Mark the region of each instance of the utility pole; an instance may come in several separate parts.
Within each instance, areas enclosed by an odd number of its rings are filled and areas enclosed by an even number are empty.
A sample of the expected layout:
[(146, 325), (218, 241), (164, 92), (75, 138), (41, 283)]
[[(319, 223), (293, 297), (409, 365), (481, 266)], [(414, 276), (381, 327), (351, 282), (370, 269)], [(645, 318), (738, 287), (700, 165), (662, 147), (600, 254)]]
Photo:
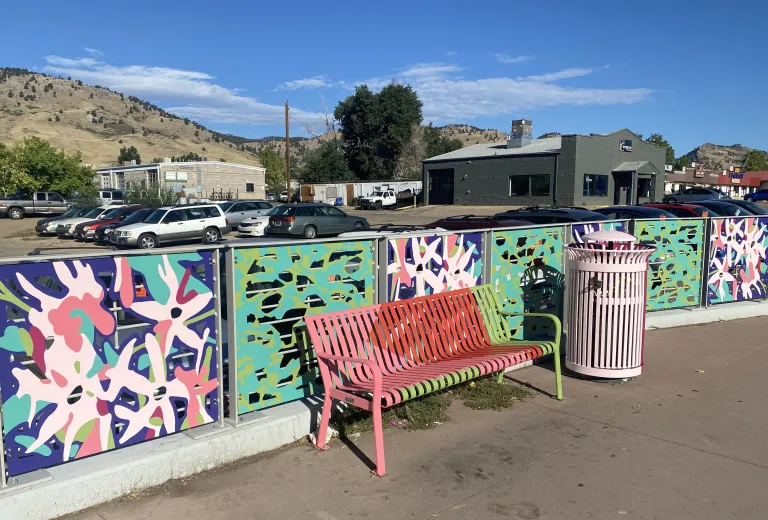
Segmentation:
[(291, 177), (290, 148), (289, 116), (289, 109), (288, 100), (285, 103), (285, 124), (286, 142), (285, 159), (286, 165), (288, 202), (288, 203), (292, 202)]

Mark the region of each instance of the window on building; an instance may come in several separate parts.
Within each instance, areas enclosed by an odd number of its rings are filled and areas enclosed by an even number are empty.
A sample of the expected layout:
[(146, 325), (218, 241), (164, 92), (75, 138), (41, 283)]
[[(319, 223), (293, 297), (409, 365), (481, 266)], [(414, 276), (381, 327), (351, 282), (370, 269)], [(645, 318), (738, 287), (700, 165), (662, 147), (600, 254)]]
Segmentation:
[(585, 174), (583, 184), (583, 196), (596, 197), (607, 197), (608, 191), (608, 175), (590, 174)]
[(649, 178), (638, 178), (638, 198), (651, 198), (651, 192), (653, 180)]
[(551, 195), (550, 175), (545, 174), (540, 175), (514, 175), (510, 176), (509, 197), (520, 196), (547, 196)]
[(255, 192), (255, 184), (253, 183), (246, 183), (246, 191), (247, 193), (251, 193)]

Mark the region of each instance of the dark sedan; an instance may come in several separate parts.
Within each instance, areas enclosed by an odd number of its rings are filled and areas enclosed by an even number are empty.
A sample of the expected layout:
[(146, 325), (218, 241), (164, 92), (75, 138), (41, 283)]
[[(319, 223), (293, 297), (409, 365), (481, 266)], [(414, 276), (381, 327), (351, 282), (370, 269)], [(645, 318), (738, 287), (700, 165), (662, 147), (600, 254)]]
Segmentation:
[(631, 220), (638, 219), (653, 219), (668, 218), (673, 219), (677, 217), (673, 214), (665, 210), (646, 206), (615, 206), (595, 209), (594, 211), (602, 214), (611, 219), (627, 219)]
[(103, 226), (119, 222), (123, 220), (136, 211), (145, 207), (136, 204), (131, 206), (121, 206), (110, 210), (97, 219), (77, 224), (74, 231), (74, 239), (82, 241), (93, 240), (97, 229)]
[(547, 208), (539, 208), (533, 207), (499, 213), (494, 216), (509, 219), (522, 220), (536, 224), (553, 224), (583, 222), (589, 222), (609, 220), (605, 215), (592, 211), (581, 208), (567, 208), (563, 207)]
[(713, 210), (698, 205), (690, 204), (663, 204), (652, 203), (643, 205), (645, 206), (664, 210), (680, 218), (714, 217), (721, 216)]
[(312, 239), (322, 235), (332, 236), (351, 231), (361, 231), (369, 228), (369, 223), (365, 218), (347, 214), (335, 207), (325, 204), (310, 203), (308, 204), (286, 204), (276, 207), (269, 219), (269, 223), (265, 229), (265, 235), (278, 235), (301, 236), (305, 238)]
[(115, 236), (115, 230), (121, 227), (142, 222), (144, 218), (150, 215), (157, 208), (142, 208), (131, 212), (125, 219), (102, 226), (97, 228), (94, 235), (94, 239), (95, 243), (103, 245), (111, 243), (116, 244), (116, 240), (112, 240)]
[(736, 205), (745, 209), (756, 215), (768, 215), (768, 209), (765, 208), (753, 202), (747, 200), (731, 199), (727, 201), (727, 203)]
[(695, 205), (704, 207), (712, 210), (716, 212), (721, 216), (754, 216), (754, 213), (742, 207), (732, 203), (730, 200), (728, 201), (699, 200), (701, 201), (696, 201)]
[(461, 215), (444, 218), (429, 224), (430, 227), (435, 227), (450, 230), (454, 230), (459, 231), (463, 230), (497, 228), (506, 227), (516, 227), (530, 225), (530, 222), (497, 216), (485, 216)]

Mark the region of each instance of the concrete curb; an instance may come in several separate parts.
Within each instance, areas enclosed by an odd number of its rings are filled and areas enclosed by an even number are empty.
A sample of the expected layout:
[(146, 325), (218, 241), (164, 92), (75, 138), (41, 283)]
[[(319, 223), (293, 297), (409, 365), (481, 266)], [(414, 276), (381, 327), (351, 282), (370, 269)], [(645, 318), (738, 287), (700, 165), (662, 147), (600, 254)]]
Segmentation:
[(706, 308), (680, 309), (646, 313), (646, 330), (661, 329), (676, 327), (697, 325), (715, 322), (757, 317), (768, 316), (768, 300), (757, 300), (716, 305)]
[(264, 416), (253, 423), (235, 427), (227, 426), (208, 436), (195, 439), (183, 434), (177, 434), (172, 436), (59, 466), (47, 470), (54, 479), (0, 494), (0, 518), (19, 520), (47, 520), (109, 501), (124, 495), (162, 484), (170, 480), (188, 476), (289, 444), (309, 434), (320, 407), (321, 400), (314, 399), (289, 403), (264, 412)]

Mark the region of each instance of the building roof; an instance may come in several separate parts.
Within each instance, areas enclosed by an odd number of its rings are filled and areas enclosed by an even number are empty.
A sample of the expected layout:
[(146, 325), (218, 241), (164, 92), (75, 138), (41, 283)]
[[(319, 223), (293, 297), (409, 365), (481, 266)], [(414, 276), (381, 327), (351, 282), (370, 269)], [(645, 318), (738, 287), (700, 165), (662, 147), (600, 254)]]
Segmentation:
[(545, 154), (559, 153), (561, 149), (561, 136), (539, 139), (532, 139), (529, 145), (519, 148), (507, 148), (505, 143), (486, 143), (473, 145), (440, 155), (426, 159), (422, 162), (434, 162), (438, 161), (487, 158), (518, 155)]
[(613, 169), (613, 171), (620, 172), (628, 172), (651, 173), (660, 173), (649, 161), (629, 161), (622, 163)]
[(235, 166), (241, 168), (249, 169), (253, 170), (266, 171), (265, 168), (258, 166), (253, 166), (227, 162), (217, 161), (191, 161), (187, 162), (169, 162), (153, 163), (138, 165), (126, 165), (114, 167), (104, 167), (96, 170), (97, 173), (122, 172), (135, 170), (158, 169), (156, 168), (172, 165), (183, 165), (187, 166), (198, 165), (217, 165)]

